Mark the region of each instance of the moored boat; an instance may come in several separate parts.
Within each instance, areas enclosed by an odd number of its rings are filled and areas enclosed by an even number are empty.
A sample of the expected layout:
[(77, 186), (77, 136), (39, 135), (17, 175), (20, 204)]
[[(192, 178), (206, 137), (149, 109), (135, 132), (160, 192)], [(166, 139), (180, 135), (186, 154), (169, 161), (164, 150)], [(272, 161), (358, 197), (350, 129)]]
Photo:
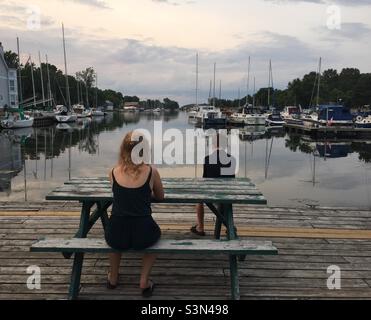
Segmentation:
[(268, 117), (266, 119), (266, 125), (269, 126), (282, 126), (286, 123), (285, 122), (281, 116), (280, 114), (276, 114), (275, 113), (268, 115)]
[(11, 129), (28, 128), (32, 127), (34, 122), (34, 118), (24, 115), (23, 118), (18, 116), (11, 115), (7, 118), (1, 121), (1, 127), (3, 127), (5, 129)]
[(358, 116), (355, 122), (355, 126), (358, 128), (371, 128), (371, 116), (368, 116), (364, 118), (362, 117), (358, 118)]

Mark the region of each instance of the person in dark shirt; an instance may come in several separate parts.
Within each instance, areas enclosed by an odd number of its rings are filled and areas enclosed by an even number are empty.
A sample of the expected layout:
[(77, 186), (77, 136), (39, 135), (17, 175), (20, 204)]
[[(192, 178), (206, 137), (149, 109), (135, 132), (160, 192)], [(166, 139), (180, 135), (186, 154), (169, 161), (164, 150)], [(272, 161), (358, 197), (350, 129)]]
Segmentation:
[[(235, 178), (236, 166), (236, 159), (226, 152), (221, 146), (220, 142), (221, 138), (220, 133), (213, 138), (213, 143), (214, 151), (209, 155), (205, 157), (203, 171), (203, 178)], [(205, 236), (204, 225), (204, 204), (202, 203), (196, 205), (197, 220), (197, 224), (191, 228), (191, 232), (199, 236)]]

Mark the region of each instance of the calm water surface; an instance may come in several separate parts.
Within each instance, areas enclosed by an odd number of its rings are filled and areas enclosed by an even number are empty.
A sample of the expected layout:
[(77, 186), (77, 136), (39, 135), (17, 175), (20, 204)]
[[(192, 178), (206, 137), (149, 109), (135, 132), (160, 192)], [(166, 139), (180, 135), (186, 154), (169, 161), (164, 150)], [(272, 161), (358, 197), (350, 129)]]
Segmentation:
[[(291, 136), (282, 131), (268, 131), (264, 128), (241, 129), (240, 160), (239, 177), (250, 177), (268, 199), (269, 205), (294, 206), (305, 204), (318, 204), (324, 206), (353, 206), (371, 208), (371, 189), (370, 185), (371, 175), (371, 141), (335, 141), (317, 142), (303, 136)], [(32, 128), (6, 131), (0, 132), (0, 201), (27, 201), (43, 200), (46, 194), (56, 187), (60, 186), (71, 177), (92, 176), (105, 176), (117, 159), (119, 146), (126, 132), (139, 128), (153, 130), (154, 120), (162, 120), (164, 129), (175, 128), (183, 131), (194, 126), (188, 123), (186, 113), (176, 112), (155, 116), (151, 114), (137, 113), (133, 114), (113, 113), (102, 119), (85, 120), (79, 124), (36, 129)], [(159, 168), (163, 177), (193, 177), (202, 175), (202, 168), (193, 166), (168, 166), (164, 165)], [(184, 149), (189, 147), (186, 143)]]

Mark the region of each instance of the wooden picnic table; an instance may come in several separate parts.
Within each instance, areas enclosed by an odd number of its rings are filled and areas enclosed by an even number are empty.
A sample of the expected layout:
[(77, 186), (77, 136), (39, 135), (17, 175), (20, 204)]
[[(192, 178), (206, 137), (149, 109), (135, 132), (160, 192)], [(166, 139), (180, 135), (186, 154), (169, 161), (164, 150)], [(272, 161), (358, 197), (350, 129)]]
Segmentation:
[[(214, 235), (216, 239), (220, 239), (221, 227), (225, 225), (227, 232), (227, 240), (234, 240), (238, 238), (233, 217), (233, 204), (243, 204), (266, 205), (267, 201), (250, 179), (241, 178), (231, 179), (225, 178), (211, 179), (197, 178), (199, 179), (185, 178), (165, 178), (163, 182), (165, 193), (165, 199), (160, 203), (203, 203), (207, 205), (216, 216), (215, 228)], [(108, 178), (102, 177), (100, 178), (75, 178), (67, 182), (61, 187), (47, 195), (46, 200), (79, 201), (82, 205), (80, 224), (79, 228), (75, 236), (77, 238), (86, 238), (90, 230), (100, 218), (105, 229), (108, 218), (107, 210), (112, 204), (113, 198), (111, 185)], [(237, 255), (230, 255), (231, 282), (233, 288), (238, 288)], [(76, 276), (79, 284), (79, 277), (81, 273), (82, 262), (76, 261), (76, 256), (72, 274), (72, 282)], [(234, 292), (233, 299), (239, 298), (239, 292)], [(64, 253), (64, 257), (68, 258), (72, 255)]]

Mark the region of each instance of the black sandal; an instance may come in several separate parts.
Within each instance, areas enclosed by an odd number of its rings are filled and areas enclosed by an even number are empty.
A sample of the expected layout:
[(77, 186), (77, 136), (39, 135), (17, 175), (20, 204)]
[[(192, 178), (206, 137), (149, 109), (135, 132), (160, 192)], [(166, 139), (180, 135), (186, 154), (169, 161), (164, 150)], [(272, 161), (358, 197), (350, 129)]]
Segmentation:
[(142, 295), (144, 298), (148, 298), (152, 297), (155, 287), (155, 283), (151, 280), (149, 280), (149, 282), (150, 286), (148, 288), (144, 289), (142, 289)]
[(204, 236), (206, 235), (204, 231), (201, 232), (197, 230), (197, 225), (193, 226), (190, 230), (191, 232), (199, 236), (205, 237)]
[(115, 284), (117, 285), (112, 285), (110, 279), (110, 275), (112, 274), (108, 273), (108, 277), (106, 287), (107, 285), (107, 289), (112, 290), (116, 289), (118, 285), (118, 283)]

